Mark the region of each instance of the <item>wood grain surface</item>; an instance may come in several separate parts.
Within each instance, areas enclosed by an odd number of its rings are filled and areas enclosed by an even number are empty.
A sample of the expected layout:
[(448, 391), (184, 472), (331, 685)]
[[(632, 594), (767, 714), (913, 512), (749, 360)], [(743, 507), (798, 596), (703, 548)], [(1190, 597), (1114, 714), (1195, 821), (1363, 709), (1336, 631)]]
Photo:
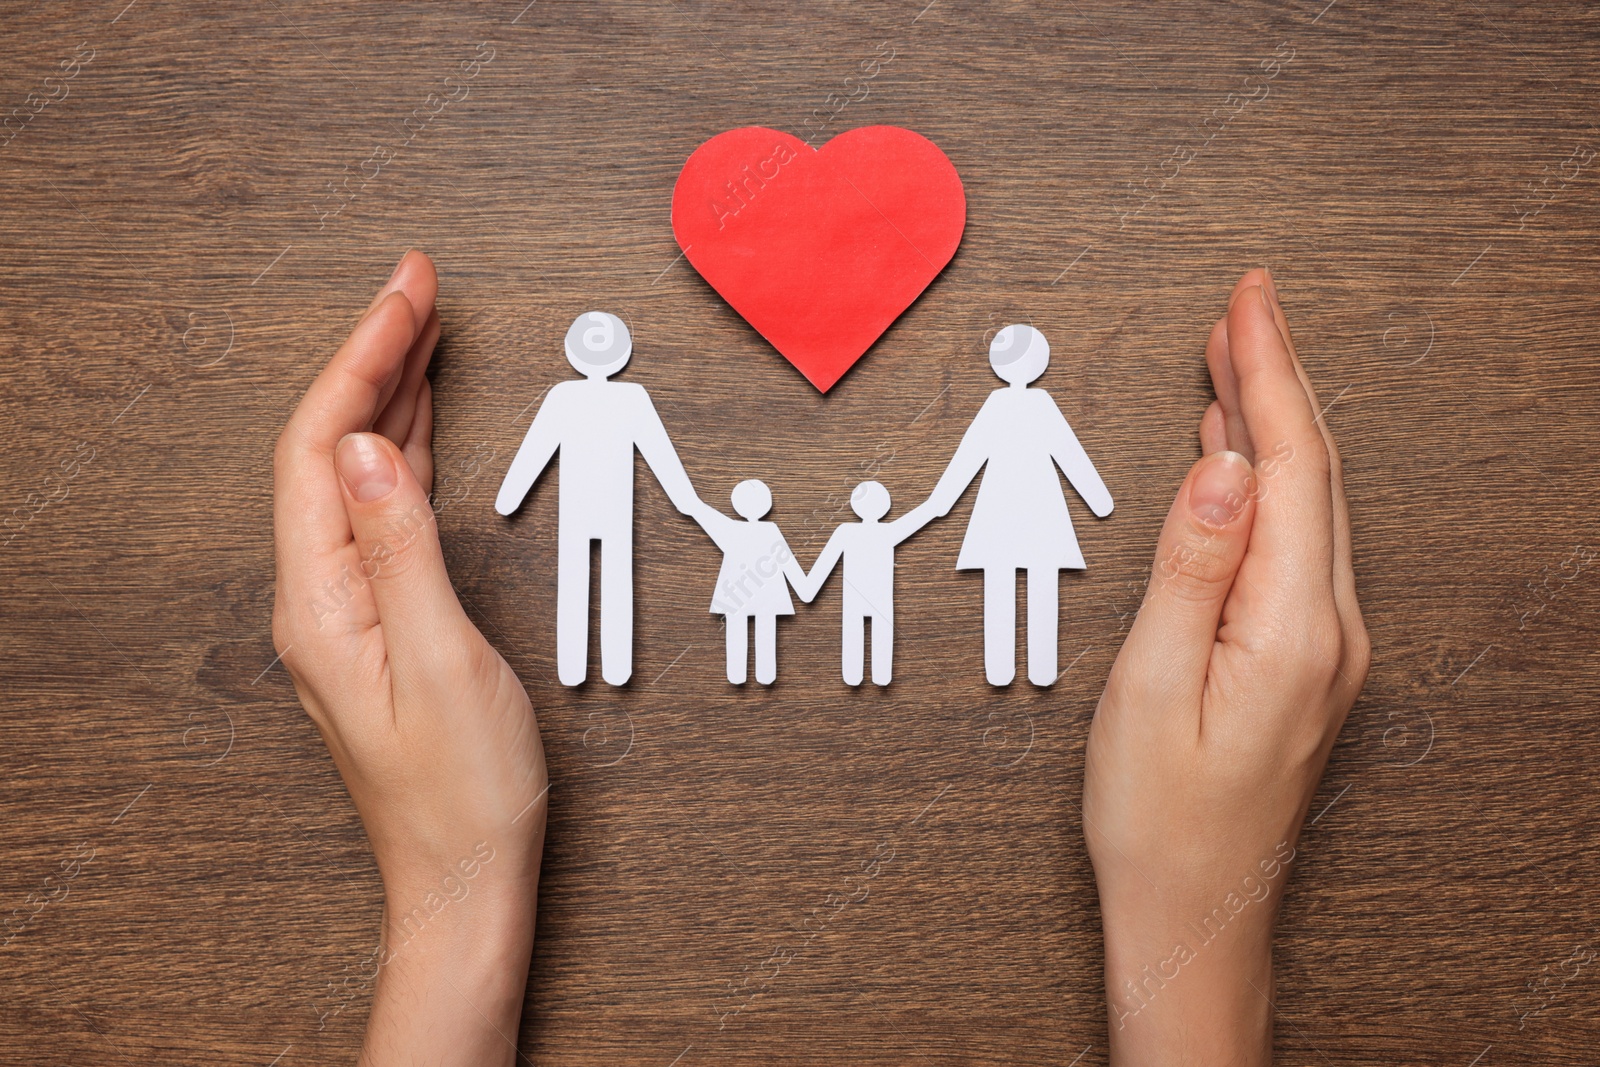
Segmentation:
[[(363, 968), (379, 927), (380, 888), (356, 813), (271, 647), (271, 444), (297, 398), (408, 246), (439, 263), (444, 336), (435, 371), (440, 520), (453, 577), (470, 614), (528, 683), (539, 710), (554, 788), (522, 1052), (534, 1064), (1105, 1064), (1099, 916), (1077, 813), (1086, 730), (1210, 396), (1201, 347), (1239, 273), (1269, 263), (1344, 456), (1375, 664), (1315, 801), (1280, 926), (1277, 1043), (1282, 1064), (1592, 1065), (1600, 1048), (1600, 853), (1597, 847), (1600, 363), (1595, 359), (1600, 11), (1581, 3), (981, 3), (969, 1), (261, 4), (114, 0), (6, 6), (0, 84), (0, 453), (5, 515), (0, 653), (0, 912), (13, 917), (0, 953), (0, 1063), (277, 1065), (352, 1062), (370, 997)], [(544, 389), (569, 375), (560, 341), (574, 314), (597, 306), (628, 316), (636, 344), (626, 379), (647, 385), (701, 495), (720, 503), (740, 478), (765, 478), (788, 539), (809, 563), (857, 481), (876, 476), (903, 510), (925, 498), (990, 387), (986, 337), (1013, 320), (1043, 329), (1056, 353), (1045, 379), (1118, 501), (1104, 522), (1072, 502), (1089, 570), (1062, 577), (1061, 682), (993, 690), (982, 681), (980, 577), (953, 569), (972, 496), (900, 550), (898, 665), (892, 688), (851, 691), (839, 681), (837, 590), (780, 626), (780, 683), (735, 690), (722, 679), (721, 629), (707, 610), (719, 554), (643, 472), (638, 481), (636, 671), (629, 687), (554, 685), (554, 488), (544, 481), (515, 520), (496, 517), (491, 500)], [(711, 134), (749, 123), (808, 133), (879, 123), (912, 127), (943, 147), (967, 183), (969, 229), (951, 266), (831, 394), (820, 397), (678, 259), (667, 215), (677, 168)], [(871, 865), (870, 893), (838, 908), (846, 880)]]

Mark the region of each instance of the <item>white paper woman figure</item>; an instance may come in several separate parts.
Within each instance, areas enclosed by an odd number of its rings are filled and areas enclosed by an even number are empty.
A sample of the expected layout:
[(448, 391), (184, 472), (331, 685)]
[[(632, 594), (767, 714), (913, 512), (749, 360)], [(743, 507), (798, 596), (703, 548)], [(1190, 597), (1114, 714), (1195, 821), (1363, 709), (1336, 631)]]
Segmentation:
[(992, 391), (967, 431), (928, 503), (939, 516), (947, 513), (980, 470), (986, 467), (956, 568), (984, 570), (985, 673), (991, 685), (1009, 685), (1016, 673), (1016, 571), (1028, 572), (1028, 678), (1038, 686), (1052, 685), (1057, 675), (1058, 595), (1059, 570), (1085, 568), (1055, 466), (1059, 467), (1096, 516), (1105, 517), (1112, 512), (1113, 498), (1048, 392), (1028, 387), (1048, 366), (1049, 346), (1043, 335), (1029, 325), (1011, 325), (1001, 330), (992, 341), (989, 352), (992, 369), (1010, 386)]
[(768, 686), (776, 679), (776, 617), (795, 614), (788, 586), (792, 582), (797, 590), (806, 588), (806, 578), (775, 522), (758, 521), (772, 509), (770, 489), (759, 480), (745, 480), (735, 487), (730, 498), (735, 511), (747, 521), (735, 521), (702, 502), (692, 513), (724, 554), (710, 611), (725, 616), (727, 679), (732, 684), (745, 684), (748, 664), (748, 636), (753, 620), (755, 631), (756, 681)]
[(556, 384), (541, 405), (500, 487), (495, 508), (503, 516), (517, 508), (556, 453), (560, 451), (557, 580), (557, 667), (562, 685), (582, 683), (587, 675), (591, 545), (600, 542), (600, 632), (602, 677), (611, 685), (622, 685), (631, 677), (633, 630), (632, 556), (635, 449), (642, 455), (675, 506), (686, 515), (701, 505), (645, 388), (635, 383), (609, 381), (631, 358), (631, 336), (621, 318), (604, 312), (588, 312), (576, 318), (565, 337), (566, 358), (585, 379)]
[(890, 508), (890, 494), (880, 482), (861, 482), (851, 493), (851, 507), (862, 522), (841, 524), (836, 528), (802, 584), (796, 582), (796, 591), (809, 603), (842, 558), (843, 563), (842, 676), (847, 685), (858, 686), (863, 680), (865, 629), (871, 619), (872, 681), (881, 686), (889, 684), (892, 675), (895, 548), (933, 517), (933, 508), (926, 503), (891, 522), (879, 522)]

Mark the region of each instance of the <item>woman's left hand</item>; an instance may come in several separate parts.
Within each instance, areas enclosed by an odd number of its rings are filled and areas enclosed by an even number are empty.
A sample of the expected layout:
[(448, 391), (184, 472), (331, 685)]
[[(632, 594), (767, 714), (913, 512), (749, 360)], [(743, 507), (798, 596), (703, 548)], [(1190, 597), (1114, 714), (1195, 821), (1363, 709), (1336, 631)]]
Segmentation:
[(1110, 674), (1089, 733), (1082, 813), (1099, 889), (1105, 939), (1112, 1064), (1223, 1063), (1252, 1067), (1270, 1063), (1272, 1042), (1272, 931), (1299, 831), (1338, 732), (1366, 678), (1371, 652), (1356, 593), (1349, 520), (1338, 453), (1294, 347), (1272, 278), (1262, 269), (1245, 275), (1211, 336), (1207, 356), (1217, 397), (1199, 424), (1203, 457), (1192, 467), (1167, 516), (1145, 600)]

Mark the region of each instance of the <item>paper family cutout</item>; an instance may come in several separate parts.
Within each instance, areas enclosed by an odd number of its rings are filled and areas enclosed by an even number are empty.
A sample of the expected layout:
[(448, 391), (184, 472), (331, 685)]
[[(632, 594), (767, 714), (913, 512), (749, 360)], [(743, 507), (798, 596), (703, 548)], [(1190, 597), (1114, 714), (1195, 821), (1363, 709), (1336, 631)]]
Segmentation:
[(983, 476), (956, 567), (984, 570), (985, 672), (991, 685), (1008, 685), (1016, 676), (1016, 572), (1028, 573), (1027, 674), (1032, 683), (1047, 687), (1057, 678), (1058, 572), (1085, 568), (1056, 469), (1060, 469), (1097, 517), (1111, 514), (1113, 498), (1051, 396), (1033, 385), (1048, 365), (1049, 345), (1031, 325), (1008, 325), (990, 344), (990, 365), (1007, 384), (988, 395), (927, 502), (888, 523), (889, 492), (875, 480), (859, 484), (850, 501), (859, 521), (835, 529), (809, 573), (799, 565), (777, 525), (763, 519), (773, 506), (769, 488), (757, 479), (740, 482), (731, 495), (736, 520), (699, 500), (645, 389), (636, 384), (610, 380), (631, 358), (631, 338), (625, 323), (607, 312), (588, 312), (575, 321), (565, 337), (566, 358), (584, 379), (556, 384), (542, 403), (500, 487), (495, 507), (502, 516), (515, 512), (551, 459), (560, 454), (557, 581), (557, 666), (562, 684), (578, 685), (586, 678), (591, 543), (600, 542), (601, 677), (620, 686), (632, 675), (632, 551), (634, 450), (641, 454), (679, 511), (696, 519), (724, 554), (710, 608), (726, 622), (727, 679), (736, 685), (746, 682), (750, 631), (755, 630), (755, 679), (764, 686), (776, 680), (776, 619), (795, 612), (789, 589), (809, 603), (842, 562), (842, 677), (852, 687), (863, 681), (866, 628), (872, 631), (871, 681), (886, 686), (892, 677), (895, 548), (933, 518), (946, 515), (981, 470)]
[(965, 228), (966, 204), (962, 183), (952, 163), (935, 144), (910, 130), (875, 125), (842, 133), (817, 150), (790, 134), (759, 126), (727, 131), (703, 143), (687, 160), (673, 189), (672, 230), (686, 258), (714, 289), (822, 392), (826, 393), (926, 288), (953, 257)]

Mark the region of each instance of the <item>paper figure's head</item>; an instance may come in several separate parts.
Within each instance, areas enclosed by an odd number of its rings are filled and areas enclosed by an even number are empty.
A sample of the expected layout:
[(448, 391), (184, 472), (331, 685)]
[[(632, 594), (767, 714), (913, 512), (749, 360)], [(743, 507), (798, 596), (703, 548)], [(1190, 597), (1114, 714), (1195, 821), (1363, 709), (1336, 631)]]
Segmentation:
[(1012, 385), (1025, 386), (1041, 376), (1049, 362), (1049, 345), (1043, 334), (1030, 325), (1014, 324), (1001, 329), (991, 341), (989, 353), (991, 367), (1001, 379)]
[(771, 510), (772, 498), (768, 486), (760, 480), (751, 479), (743, 481), (736, 485), (731, 495), (731, 502), (735, 512), (744, 518), (752, 521), (759, 520)]
[(866, 481), (857, 485), (851, 494), (851, 506), (856, 515), (866, 521), (875, 521), (882, 518), (888, 512), (890, 505), (890, 497), (886, 488), (878, 481)]
[(587, 378), (604, 380), (619, 371), (626, 365), (631, 354), (631, 336), (626, 324), (616, 316), (606, 312), (592, 311), (578, 316), (565, 336), (565, 351), (570, 364)]

